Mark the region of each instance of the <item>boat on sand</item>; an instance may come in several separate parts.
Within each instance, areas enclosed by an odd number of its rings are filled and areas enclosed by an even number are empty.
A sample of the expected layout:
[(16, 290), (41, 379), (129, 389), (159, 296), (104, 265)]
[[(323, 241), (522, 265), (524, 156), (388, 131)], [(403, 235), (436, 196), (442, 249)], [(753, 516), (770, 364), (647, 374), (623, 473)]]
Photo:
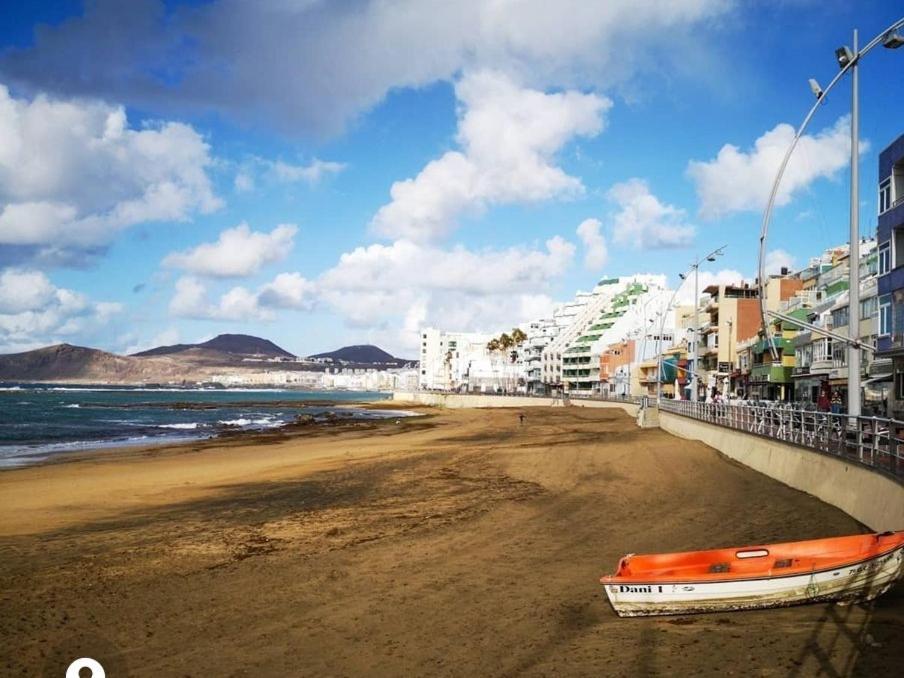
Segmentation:
[(603, 576), (600, 580), (614, 609), (619, 616), (667, 615), (777, 607), (828, 601), (850, 602), (873, 599), (888, 590), (904, 572), (904, 531), (897, 531), (764, 545), (675, 553), (639, 555), (630, 554), (621, 558), (615, 574)]

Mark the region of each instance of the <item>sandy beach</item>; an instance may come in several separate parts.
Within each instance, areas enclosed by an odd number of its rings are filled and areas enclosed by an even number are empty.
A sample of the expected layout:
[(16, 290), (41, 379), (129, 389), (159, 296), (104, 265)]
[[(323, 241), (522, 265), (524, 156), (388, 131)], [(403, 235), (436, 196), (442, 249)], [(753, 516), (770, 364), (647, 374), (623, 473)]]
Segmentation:
[(848, 534), (866, 529), (839, 510), (731, 462), (710, 448), (654, 430), (641, 430), (620, 410), (570, 408), (530, 409), (519, 424), (519, 410), (419, 410), (421, 417), (335, 426), (172, 447), (105, 452), (0, 474), (0, 669), (8, 676), (62, 676), (69, 661), (84, 655), (100, 660), (110, 677), (135, 676), (587, 675), (600, 676), (687, 675), (802, 676), (894, 675), (904, 662), (904, 587), (898, 587), (871, 605), (817, 605), (767, 611), (640, 619), (616, 618), (597, 581), (627, 552), (682, 550)]

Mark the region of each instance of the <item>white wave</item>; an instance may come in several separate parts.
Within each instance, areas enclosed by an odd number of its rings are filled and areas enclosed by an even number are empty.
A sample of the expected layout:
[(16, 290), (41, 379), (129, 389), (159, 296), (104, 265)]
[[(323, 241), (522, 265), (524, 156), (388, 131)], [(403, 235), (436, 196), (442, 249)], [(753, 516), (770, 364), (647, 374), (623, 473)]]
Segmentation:
[(241, 427), (246, 427), (253, 426), (257, 427), (274, 428), (284, 426), (286, 422), (277, 420), (270, 417), (250, 419), (252, 418), (241, 417), (241, 418), (226, 420), (218, 420), (221, 425)]
[(76, 403), (71, 403), (73, 404), (68, 404), (61, 406), (64, 408), (80, 408), (80, 404)]
[(190, 430), (197, 429), (200, 424), (196, 422), (190, 423), (181, 423), (165, 424), (161, 424), (155, 425), (159, 428), (178, 429)]

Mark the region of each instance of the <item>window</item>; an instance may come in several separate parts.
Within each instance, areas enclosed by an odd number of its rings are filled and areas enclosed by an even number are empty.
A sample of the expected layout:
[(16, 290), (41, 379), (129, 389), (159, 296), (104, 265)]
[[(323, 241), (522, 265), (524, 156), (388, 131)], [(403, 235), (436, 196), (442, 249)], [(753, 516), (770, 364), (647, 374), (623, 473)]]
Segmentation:
[(896, 398), (899, 400), (904, 399), (904, 372), (900, 371), (896, 371), (894, 380), (895, 382), (895, 388)]
[(878, 297), (873, 296), (866, 299), (861, 300), (860, 305), (861, 310), (860, 315), (860, 319), (863, 320), (869, 319), (875, 317), (878, 312)]
[(879, 245), (878, 254), (878, 275), (881, 276), (888, 274), (891, 269), (891, 256), (890, 241), (887, 241)]
[(843, 307), (839, 308), (832, 311), (832, 322), (833, 328), (843, 327), (849, 325), (849, 309), (848, 305)]
[(842, 366), (846, 365), (846, 361), (848, 350), (846, 343), (839, 341), (834, 343), (832, 350), (832, 359), (836, 366)]
[(879, 185), (878, 213), (881, 214), (890, 209), (892, 203), (891, 176), (882, 181)]
[(893, 230), (893, 239), (894, 245), (892, 253), (893, 254), (892, 265), (893, 268), (904, 266), (904, 227), (898, 227)]
[(878, 332), (879, 336), (886, 336), (890, 334), (891, 326), (891, 302), (890, 295), (885, 295), (879, 299), (879, 328)]

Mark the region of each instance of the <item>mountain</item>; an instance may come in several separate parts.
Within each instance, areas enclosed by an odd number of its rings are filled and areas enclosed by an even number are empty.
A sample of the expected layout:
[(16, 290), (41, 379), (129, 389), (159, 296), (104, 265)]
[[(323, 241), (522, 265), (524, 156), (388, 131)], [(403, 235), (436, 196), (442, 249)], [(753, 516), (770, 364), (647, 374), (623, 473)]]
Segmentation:
[(221, 334), (211, 340), (197, 344), (179, 344), (158, 347), (133, 354), (136, 357), (144, 357), (176, 354), (195, 349), (199, 349), (237, 355), (294, 358), (295, 356), (272, 342), (268, 340), (248, 335), (238, 334)]
[(312, 359), (330, 359), (336, 362), (363, 365), (380, 365), (401, 366), (413, 362), (404, 359), (396, 358), (387, 352), (374, 345), (354, 345), (340, 348), (334, 351), (308, 356)]
[(21, 353), (0, 355), (0, 381), (38, 382), (43, 381), (76, 381), (84, 383), (137, 383), (153, 381), (192, 379), (194, 375), (182, 365), (166, 358), (138, 359), (117, 355), (96, 349), (70, 345), (65, 343)]
[(115, 364), (123, 360), (118, 356), (95, 349), (70, 345), (64, 343), (22, 353), (0, 355), (0, 380), (19, 380), (24, 378), (38, 380), (74, 378), (103, 364)]

